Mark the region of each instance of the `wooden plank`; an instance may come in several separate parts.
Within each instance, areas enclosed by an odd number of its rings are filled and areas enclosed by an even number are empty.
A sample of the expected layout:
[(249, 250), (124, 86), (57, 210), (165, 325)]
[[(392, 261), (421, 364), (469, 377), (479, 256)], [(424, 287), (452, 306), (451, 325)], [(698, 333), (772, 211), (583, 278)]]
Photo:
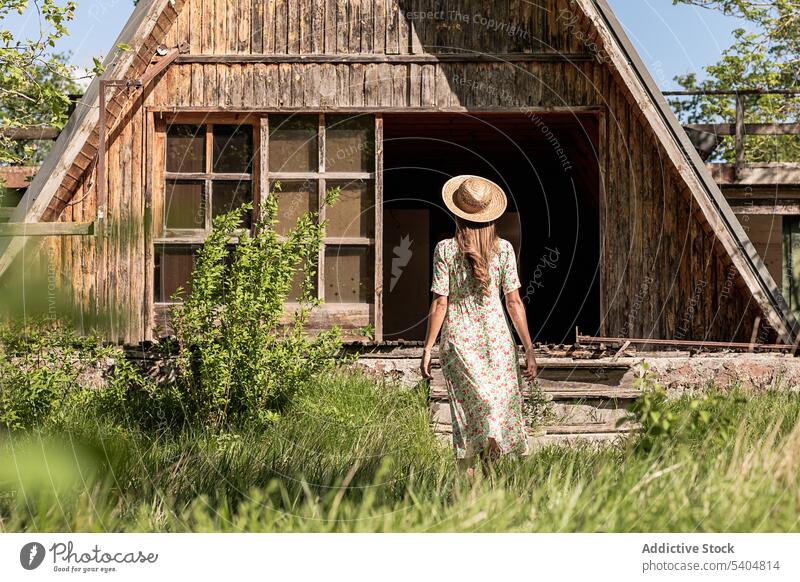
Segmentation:
[(287, 35), (287, 52), (291, 54), (297, 54), (300, 52), (301, 32), (301, 21), (303, 17), (301, 6), (306, 5), (306, 0), (289, 0), (287, 3), (287, 16), (288, 20)]
[(399, 22), (402, 17), (400, 13), (400, 9), (398, 4), (398, 0), (385, 0), (386, 11), (385, 46), (385, 54), (400, 54), (401, 42), (399, 28)]
[[(744, 135), (781, 135), (800, 134), (800, 123), (744, 123), (743, 126)], [(683, 126), (688, 129), (713, 133), (717, 135), (736, 135), (736, 124), (726, 123), (720, 123), (718, 124), (687, 124)]]
[(205, 103), (204, 98), (204, 83), (203, 64), (193, 64), (191, 67), (191, 85), (189, 99), (189, 103), (192, 105), (201, 105)]
[(215, 54), (226, 54), (230, 52), (228, 46), (227, 13), (227, 8), (228, 2), (225, 0), (215, 0), (214, 13), (214, 50)]
[(769, 201), (765, 200), (755, 204), (749, 203), (741, 204), (737, 204), (736, 201), (731, 201), (731, 207), (736, 215), (780, 215), (793, 216), (800, 215), (800, 201)]
[(349, 53), (349, 28), (350, 24), (349, 19), (349, 4), (348, 0), (336, 0), (336, 44), (335, 53)]
[(373, 0), (373, 53), (380, 54), (386, 52), (386, 45), (387, 7), (386, 9), (387, 0)]
[(89, 222), (32, 222), (28, 223), (10, 222), (0, 224), (0, 236), (4, 237), (51, 236), (75, 236), (94, 235), (94, 221)]
[(259, 0), (252, 0), (251, 4), (250, 27), (250, 52), (254, 54), (260, 54), (264, 52), (264, 17), (265, 5), (270, 3)]
[(316, 54), (323, 53), (325, 45), (325, 0), (312, 0), (310, 29), (309, 52)]
[(361, 9), (360, 20), (360, 52), (370, 54), (374, 53), (374, 14), (375, 0), (361, 0), (360, 9)]
[(281, 49), (276, 46), (276, 31), (277, 9), (276, 2), (272, 1), (265, 2), (264, 19), (262, 38), (262, 52), (270, 54), (278, 53)]
[(274, 49), (276, 53), (289, 53), (289, 33), (288, 10), (288, 4), (287, 0), (275, 0), (275, 47)]
[(309, 53), (313, 52), (312, 44), (313, 30), (314, 4), (313, 0), (303, 0), (300, 4), (299, 29), (299, 43), (298, 52), (303, 53)]
[(324, 23), (324, 52), (331, 55), (337, 53), (337, 26), (338, 22), (337, 17), (337, 4), (336, 0), (324, 0), (325, 4)]
[(361, 53), (361, 26), (360, 22), (361, 16), (361, 0), (348, 0), (347, 5), (347, 12), (348, 50), (345, 52), (354, 53)]
[(21, 141), (44, 140), (53, 140), (57, 139), (61, 131), (59, 128), (49, 126), (43, 127), (11, 128), (4, 128), (0, 129), (0, 137), (4, 137), (12, 140)]

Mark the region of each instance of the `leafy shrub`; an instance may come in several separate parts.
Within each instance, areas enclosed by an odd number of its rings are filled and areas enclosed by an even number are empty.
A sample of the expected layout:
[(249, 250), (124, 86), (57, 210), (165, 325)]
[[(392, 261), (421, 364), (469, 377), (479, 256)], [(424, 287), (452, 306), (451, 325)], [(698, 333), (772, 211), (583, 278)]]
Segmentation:
[(4, 326), (0, 332), (0, 425), (13, 430), (29, 428), (43, 423), (61, 408), (71, 389), (77, 388), (80, 371), (99, 357), (99, 346), (91, 340), (78, 337), (57, 325), (34, 322), (26, 326), (14, 323)]
[[(668, 393), (656, 380), (655, 374), (651, 371), (648, 365), (644, 362), (642, 375), (634, 381), (635, 386), (642, 389), (642, 393), (633, 404), (630, 411), (635, 420), (642, 425), (642, 433), (636, 445), (647, 452), (666, 444), (673, 444), (679, 441), (685, 443), (701, 440), (717, 445), (724, 445), (735, 432), (736, 405), (745, 402), (741, 396), (730, 397), (715, 390), (710, 386), (707, 392), (699, 395), (684, 396), (679, 399), (670, 399)], [(629, 419), (620, 419), (620, 424)]]
[[(275, 194), (265, 200), (252, 234), (240, 229), (242, 212), (252, 207), (247, 203), (237, 210), (214, 219), (213, 230), (199, 251), (191, 280), (191, 290), (182, 302), (173, 309), (172, 318), (178, 349), (178, 364), (181, 378), (180, 387), (191, 413), (207, 426), (220, 428), (227, 424), (254, 421), (261, 423), (273, 421), (301, 385), (333, 365), (341, 347), (341, 335), (338, 326), (311, 337), (306, 330), (310, 310), (320, 303), (314, 293), (317, 259), (325, 228), (315, 212), (302, 215), (284, 238), (277, 234), (277, 203)], [(287, 323), (284, 317), (285, 304), (299, 266), (303, 271), (298, 307)], [(339, 192), (331, 190), (326, 197), (325, 204), (334, 202)], [(239, 240), (231, 250), (230, 243), (235, 236)]]
[(96, 335), (78, 336), (67, 322), (37, 320), (24, 323), (14, 322), (0, 328), (0, 425), (12, 431), (65, 423), (72, 413), (85, 414), (92, 412), (118, 420), (135, 421), (147, 428), (176, 419), (181, 407), (171, 387), (160, 387), (136, 370), (119, 347), (105, 345)]

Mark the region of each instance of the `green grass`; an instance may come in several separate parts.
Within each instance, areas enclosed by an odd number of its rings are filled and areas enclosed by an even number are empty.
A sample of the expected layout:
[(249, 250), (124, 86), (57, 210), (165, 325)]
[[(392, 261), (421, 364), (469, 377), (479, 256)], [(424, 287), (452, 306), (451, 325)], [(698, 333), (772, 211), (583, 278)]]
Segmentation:
[[(498, 465), (495, 486), (483, 479), (471, 487), (457, 472), (450, 447), (438, 445), (429, 431), (425, 393), (379, 384), (366, 376), (342, 374), (325, 378), (299, 395), (290, 411), (268, 428), (221, 435), (187, 429), (177, 433), (153, 434), (74, 411), (64, 429), (0, 436), (0, 518), (2, 531), (367, 531), (800, 531), (800, 397), (793, 392), (733, 393), (714, 402), (720, 417), (733, 415), (737, 425), (729, 438), (721, 441), (715, 434), (715, 425), (681, 430), (648, 452), (631, 441), (627, 445), (597, 450), (589, 447), (540, 449), (524, 461), (504, 460)], [(689, 399), (683, 397), (668, 404), (679, 419), (688, 414)]]

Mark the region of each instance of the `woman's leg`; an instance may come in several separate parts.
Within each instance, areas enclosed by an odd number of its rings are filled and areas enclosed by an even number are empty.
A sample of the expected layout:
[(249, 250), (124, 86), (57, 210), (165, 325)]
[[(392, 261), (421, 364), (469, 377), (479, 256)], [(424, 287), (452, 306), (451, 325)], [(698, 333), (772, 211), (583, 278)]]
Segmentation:
[(500, 449), (498, 444), (495, 439), (490, 437), (488, 440), (487, 445), (481, 452), (480, 456), (484, 475), (488, 476), (493, 484), (494, 468), (495, 462), (500, 455)]
[(475, 460), (474, 455), (473, 457), (467, 458), (457, 459), (457, 463), (460, 473), (467, 476), (467, 477), (471, 482), (475, 477)]

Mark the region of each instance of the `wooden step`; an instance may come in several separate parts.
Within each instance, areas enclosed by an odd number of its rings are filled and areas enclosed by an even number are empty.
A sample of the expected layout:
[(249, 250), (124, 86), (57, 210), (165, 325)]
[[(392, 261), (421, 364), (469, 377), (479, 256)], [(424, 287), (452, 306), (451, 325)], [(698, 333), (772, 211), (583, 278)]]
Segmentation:
[[(614, 422), (594, 422), (592, 423), (570, 424), (557, 424), (550, 426), (535, 428), (528, 428), (529, 436), (558, 435), (568, 436), (573, 435), (619, 434), (629, 434), (641, 431), (641, 425), (636, 422), (627, 422), (619, 427)], [(452, 425), (448, 423), (438, 422), (432, 424), (435, 434), (451, 435), (453, 431)]]
[(598, 422), (596, 423), (562, 424), (554, 425), (543, 427), (547, 434), (553, 435), (558, 434), (564, 435), (571, 434), (577, 434), (624, 433), (637, 432), (641, 429), (638, 423), (628, 422), (618, 427), (615, 422)]
[[(528, 442), (531, 450), (548, 446), (566, 446), (589, 445), (606, 446), (619, 443), (642, 429), (637, 423), (627, 423), (619, 428), (613, 423), (588, 423), (584, 424), (569, 425), (565, 424), (546, 427), (544, 431), (540, 430), (529, 430)], [(440, 425), (440, 430), (435, 433), (438, 440), (446, 446), (452, 446), (451, 426), (447, 425)]]
[[(569, 445), (585, 442), (603, 444), (613, 443), (639, 430), (637, 425), (629, 422), (618, 427), (617, 421), (628, 417), (628, 409), (641, 392), (633, 386), (633, 373), (628, 364), (610, 362), (574, 361), (560, 359), (555, 361), (540, 362), (539, 386), (550, 401), (555, 418), (547, 425), (539, 428), (529, 435), (532, 446)], [(446, 386), (440, 369), (434, 369), (434, 377), (430, 384), (429, 403), (432, 427), (437, 436), (451, 443), (452, 437), (451, 412)], [(529, 389), (523, 389), (523, 397), (528, 397)]]
[[(634, 374), (629, 364), (592, 363), (589, 361), (564, 361), (541, 363), (537, 381), (539, 386), (555, 400), (573, 400), (589, 398), (628, 400), (636, 399), (640, 391), (633, 386)], [(447, 399), (447, 389), (441, 370), (437, 368), (432, 370), (433, 377), (429, 386), (429, 398), (436, 400)], [(524, 396), (527, 391), (527, 386), (523, 391)]]

